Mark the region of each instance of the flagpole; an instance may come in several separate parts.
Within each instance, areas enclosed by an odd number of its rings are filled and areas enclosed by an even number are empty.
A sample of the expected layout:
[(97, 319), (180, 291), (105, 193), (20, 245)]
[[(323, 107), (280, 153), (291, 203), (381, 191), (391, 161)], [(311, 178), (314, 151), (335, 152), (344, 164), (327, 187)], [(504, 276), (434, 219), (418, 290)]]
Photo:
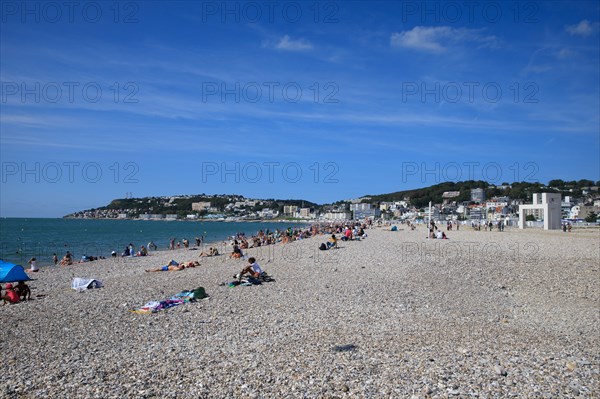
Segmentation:
[(428, 237), (428, 241), (430, 238), (431, 220), (431, 211), (432, 203), (430, 200), (429, 205), (429, 219), (427, 228), (428, 232), (427, 231)]

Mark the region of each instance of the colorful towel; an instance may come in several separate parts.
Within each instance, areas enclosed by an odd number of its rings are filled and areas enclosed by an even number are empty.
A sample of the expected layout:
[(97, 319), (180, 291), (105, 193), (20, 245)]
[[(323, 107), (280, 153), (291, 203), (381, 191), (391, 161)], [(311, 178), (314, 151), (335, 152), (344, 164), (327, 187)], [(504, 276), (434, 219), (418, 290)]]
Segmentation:
[(130, 310), (131, 312), (141, 314), (149, 314), (158, 312), (162, 310), (174, 307), (191, 301), (195, 301), (194, 292), (192, 291), (183, 291), (183, 292), (176, 294), (169, 298), (165, 300), (161, 301), (151, 301), (147, 303), (142, 307)]

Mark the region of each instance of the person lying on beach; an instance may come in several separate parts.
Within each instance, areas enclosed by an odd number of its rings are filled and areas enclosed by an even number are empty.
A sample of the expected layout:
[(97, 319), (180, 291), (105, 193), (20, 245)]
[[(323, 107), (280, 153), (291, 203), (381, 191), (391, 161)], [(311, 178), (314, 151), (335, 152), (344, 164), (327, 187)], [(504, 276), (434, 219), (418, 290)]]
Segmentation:
[(235, 277), (239, 282), (245, 274), (249, 274), (253, 277), (258, 278), (261, 274), (265, 273), (264, 272), (254, 257), (250, 257), (248, 260), (249, 265), (246, 267), (238, 274)]
[(29, 300), (31, 295), (31, 291), (28, 285), (23, 281), (19, 281), (14, 290), (17, 294), (19, 297), (21, 301)]
[(209, 252), (201, 252), (199, 256), (202, 257), (206, 257), (215, 256), (219, 255), (217, 248), (210, 247), (208, 251)]
[(3, 300), (3, 304), (10, 303), (18, 303), (20, 300), (19, 296), (15, 291), (11, 283), (7, 283), (5, 287), (6, 293), (0, 298)]
[(196, 261), (189, 261), (188, 263), (184, 262), (181, 264), (187, 268), (192, 268), (198, 266), (200, 266), (200, 262)]
[(187, 267), (182, 264), (181, 265), (178, 263), (172, 260), (168, 265), (158, 268), (144, 270), (147, 272), (153, 272), (172, 271), (178, 271), (183, 270)]

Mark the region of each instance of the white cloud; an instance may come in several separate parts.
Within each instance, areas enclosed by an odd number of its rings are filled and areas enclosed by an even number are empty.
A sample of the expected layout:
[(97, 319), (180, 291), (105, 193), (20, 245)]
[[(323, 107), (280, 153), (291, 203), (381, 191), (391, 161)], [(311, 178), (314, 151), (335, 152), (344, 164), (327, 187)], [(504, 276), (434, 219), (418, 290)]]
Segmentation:
[(292, 51), (305, 51), (310, 50), (314, 47), (311, 43), (303, 39), (292, 40), (287, 34), (280, 39), (280, 41), (274, 46), (278, 49)]
[(557, 57), (560, 59), (565, 59), (573, 57), (575, 54), (576, 53), (567, 48), (563, 48), (558, 52)]
[(566, 26), (566, 31), (572, 35), (577, 35), (581, 36), (586, 37), (592, 34), (594, 28), (591, 23), (587, 20), (582, 20), (579, 24)]
[(439, 53), (446, 52), (450, 46), (461, 43), (468, 42), (479, 43), (480, 47), (495, 47), (497, 40), (495, 36), (487, 36), (482, 34), (483, 29), (477, 29), (455, 28), (445, 26), (439, 27), (430, 27), (416, 26), (412, 30), (392, 33), (390, 40), (390, 46), (397, 47), (408, 48), (426, 52)]

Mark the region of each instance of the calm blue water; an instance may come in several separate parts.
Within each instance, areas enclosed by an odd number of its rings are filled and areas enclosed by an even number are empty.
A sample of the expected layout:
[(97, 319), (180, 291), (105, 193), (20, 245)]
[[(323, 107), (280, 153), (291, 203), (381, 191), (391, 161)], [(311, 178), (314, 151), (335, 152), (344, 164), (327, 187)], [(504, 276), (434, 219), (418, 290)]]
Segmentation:
[(109, 257), (113, 250), (120, 254), (130, 242), (137, 248), (153, 240), (160, 250), (167, 250), (171, 236), (180, 241), (186, 237), (190, 242), (190, 247), (194, 247), (194, 238), (205, 235), (205, 243), (221, 241), (236, 233), (241, 232), (251, 235), (261, 230), (265, 231), (269, 229), (273, 231), (278, 228), (282, 230), (290, 226), (295, 227), (306, 226), (298, 223), (248, 222), (223, 222), (112, 220), (74, 219), (5, 218), (0, 221), (0, 259), (25, 266), (31, 257), (36, 257), (40, 266), (52, 264), (52, 256), (55, 252), (60, 259), (69, 250), (77, 261), (83, 255)]

